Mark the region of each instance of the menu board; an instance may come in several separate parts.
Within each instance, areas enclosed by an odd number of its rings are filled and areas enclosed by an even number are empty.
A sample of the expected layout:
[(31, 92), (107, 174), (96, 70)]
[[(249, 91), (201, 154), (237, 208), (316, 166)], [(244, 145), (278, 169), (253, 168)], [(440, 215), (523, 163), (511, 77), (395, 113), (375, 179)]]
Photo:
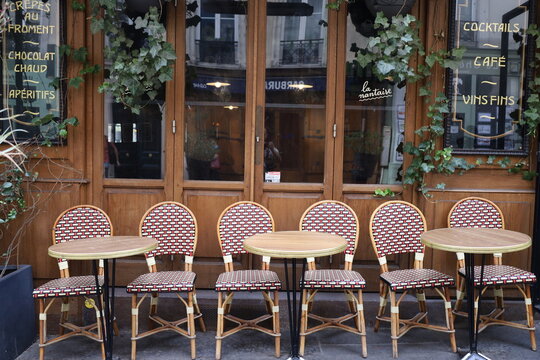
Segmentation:
[(59, 55), (59, 48), (63, 40), (62, 28), (60, 24), (61, 14), (61, 0), (24, 0), (20, 1), (8, 0), (6, 4), (8, 8), (9, 21), (6, 25), (2, 41), (3, 61), (2, 65), (3, 81), (3, 89), (2, 94), (3, 108), (9, 108), (9, 115), (21, 115), (17, 118), (16, 127), (23, 128), (28, 131), (23, 137), (32, 137), (40, 133), (49, 139), (57, 136), (56, 122), (52, 122), (38, 127), (24, 125), (36, 118), (40, 118), (50, 114), (55, 118), (63, 116), (63, 105), (61, 89), (55, 89), (52, 84), (55, 79), (62, 77), (62, 60)]
[(531, 8), (536, 2), (520, 0), (453, 0), (452, 5), (450, 47), (455, 48), (467, 48), (459, 69), (450, 72), (447, 81), (447, 93), (451, 101), (451, 113), (447, 121), (445, 145), (453, 147), (455, 153), (517, 154), (526, 154), (528, 145), (525, 130), (519, 123), (523, 113), (527, 92), (527, 38), (525, 34), (530, 20)]

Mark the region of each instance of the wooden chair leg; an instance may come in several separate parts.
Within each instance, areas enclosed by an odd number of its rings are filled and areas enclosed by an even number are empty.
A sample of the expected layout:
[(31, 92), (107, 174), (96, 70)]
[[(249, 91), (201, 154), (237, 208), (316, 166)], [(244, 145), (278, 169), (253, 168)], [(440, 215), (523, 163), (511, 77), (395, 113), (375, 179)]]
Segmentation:
[(399, 323), (399, 311), (396, 299), (396, 294), (393, 290), (389, 290), (390, 295), (391, 309), (391, 336), (392, 340), (393, 358), (398, 358), (398, 345)]
[(426, 314), (426, 315), (423, 320), (425, 324), (429, 324), (427, 313), (427, 309), (425, 293), (423, 289), (418, 289), (416, 292), (417, 299), (419, 307), (419, 311)]
[[(45, 300), (43, 299), (39, 299), (39, 344), (44, 345), (46, 341), (46, 321), (45, 304)], [(39, 348), (39, 358), (40, 360), (44, 360), (44, 353), (45, 347), (41, 346)]]
[[(493, 291), (494, 291), (495, 304), (497, 309), (502, 311), (504, 308), (504, 297), (503, 288), (500, 286), (495, 286)], [(503, 318), (504, 320), (504, 313), (502, 313), (498, 318), (502, 320)]]
[(229, 314), (231, 310), (232, 304), (233, 296), (228, 296), (231, 295), (231, 292), (228, 292), (225, 297), (229, 299), (225, 305), (224, 303), (224, 308), (225, 314)]
[(101, 316), (101, 311), (97, 304), (99, 304), (99, 295), (96, 296), (96, 301), (92, 301), (92, 306), (95, 312), (96, 316), (96, 323), (98, 339), (101, 340), (101, 354), (102, 360), (106, 360), (105, 344), (103, 340), (104, 335), (102, 329), (102, 325), (101, 321), (103, 320)]
[(148, 322), (148, 328), (151, 329), (155, 328), (156, 324), (149, 318), (157, 313), (158, 299), (159, 299), (158, 294), (159, 293), (152, 293), (151, 295), (150, 302), (151, 300), (150, 306)]
[(458, 312), (461, 311), (461, 307), (465, 296), (465, 281), (462, 280), (456, 290), (456, 301), (454, 307), (454, 312)]
[(457, 348), (454, 329), (454, 319), (452, 311), (451, 302), (451, 298), (450, 291), (448, 287), (444, 287), (443, 289), (444, 295), (447, 328), (452, 331), (449, 335), (450, 337), (450, 341), (451, 347), (453, 352), (457, 352)]
[(361, 337), (362, 353), (362, 357), (367, 358), (367, 347), (366, 332), (364, 312), (362, 290), (358, 290), (357, 297), (357, 327), (361, 334), (360, 337)]
[[(380, 284), (380, 300), (379, 309), (377, 315), (377, 317), (382, 317), (384, 314), (387, 300), (388, 292), (388, 287), (382, 281)], [(374, 326), (374, 331), (377, 332), (379, 328), (380, 324), (380, 320), (376, 318)]]
[[(535, 328), (534, 319), (534, 313), (532, 304), (531, 293), (531, 285), (524, 285), (525, 289), (525, 299), (527, 315), (527, 323), (529, 328)], [(535, 330), (530, 330), (529, 332), (530, 336), (531, 348), (534, 351), (536, 351), (537, 347), (535, 334)]]
[(216, 339), (216, 359), (219, 360), (221, 359), (221, 343), (222, 339), (221, 338), (223, 333), (224, 311), (225, 304), (223, 304), (223, 296), (222, 292), (218, 292), (218, 299), (217, 316)]
[(63, 299), (62, 297), (61, 311), (60, 322), (59, 331), (59, 335), (64, 335), (65, 331), (65, 328), (60, 324), (67, 322), (69, 313), (69, 297), (64, 297)]
[(194, 359), (196, 358), (196, 350), (195, 327), (194, 315), (193, 298), (193, 292), (188, 292), (188, 297), (187, 316), (188, 318), (188, 333), (191, 338), (190, 337), (191, 354), (191, 358)]
[(311, 296), (308, 296), (308, 290), (304, 289), (302, 293), (302, 304), (301, 308), (302, 314), (301, 316), (300, 333), (299, 354), (303, 356), (304, 355), (305, 347), (305, 336), (306, 338), (305, 332), (307, 331), (308, 319), (308, 298)]
[(132, 336), (131, 343), (131, 360), (135, 360), (136, 358), (136, 342), (135, 338), (137, 337), (138, 333), (138, 312), (137, 295), (135, 292), (132, 296), (131, 309), (131, 320), (132, 324), (131, 338)]
[(197, 301), (196, 292), (194, 289), (193, 294), (193, 302), (196, 315), (201, 315), (198, 317), (199, 325), (200, 327), (202, 332), (206, 332), (206, 328), (205, 324), (199, 305)]
[[(273, 330), (276, 335), (280, 334), (279, 303), (279, 293), (278, 291), (274, 291), (274, 299), (273, 297), (274, 308), (272, 309), (273, 321)], [(275, 355), (278, 359), (279, 358), (281, 353), (280, 350), (280, 335), (279, 335), (275, 337)]]

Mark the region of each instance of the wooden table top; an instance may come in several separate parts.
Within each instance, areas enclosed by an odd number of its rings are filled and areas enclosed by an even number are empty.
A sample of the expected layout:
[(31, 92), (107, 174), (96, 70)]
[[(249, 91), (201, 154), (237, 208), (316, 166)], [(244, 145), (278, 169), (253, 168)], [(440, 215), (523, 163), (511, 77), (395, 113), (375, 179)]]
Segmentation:
[(505, 253), (517, 251), (525, 249), (531, 246), (532, 242), (530, 236), (522, 233), (508, 230), (499, 229), (477, 228), (441, 228), (428, 231), (421, 235), (421, 240), (425, 245), (436, 249), (454, 252), (460, 252), (478, 254)]
[(124, 257), (141, 254), (154, 249), (158, 247), (158, 242), (154, 239), (145, 237), (133, 236), (114, 236), (110, 237), (100, 237), (76, 240), (57, 244), (50, 246), (47, 253), (52, 257), (75, 260), (85, 260), (108, 259)]
[(301, 231), (281, 231), (255, 235), (244, 240), (244, 247), (248, 252), (259, 255), (281, 258), (300, 258), (317, 257), (331, 255), (344, 251), (347, 245), (347, 241), (342, 237), (337, 235), (319, 232)]

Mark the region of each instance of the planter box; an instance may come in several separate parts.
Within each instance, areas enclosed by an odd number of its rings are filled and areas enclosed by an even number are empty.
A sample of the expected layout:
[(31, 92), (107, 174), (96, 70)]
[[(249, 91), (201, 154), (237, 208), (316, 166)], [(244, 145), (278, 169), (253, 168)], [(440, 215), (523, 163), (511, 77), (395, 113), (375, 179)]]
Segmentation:
[(30, 265), (12, 266), (10, 265), (4, 276), (0, 278), (0, 359), (6, 360), (10, 360), (14, 359), (30, 346), (34, 342), (36, 335), (34, 305), (32, 294), (33, 290), (32, 273), (32, 269)]

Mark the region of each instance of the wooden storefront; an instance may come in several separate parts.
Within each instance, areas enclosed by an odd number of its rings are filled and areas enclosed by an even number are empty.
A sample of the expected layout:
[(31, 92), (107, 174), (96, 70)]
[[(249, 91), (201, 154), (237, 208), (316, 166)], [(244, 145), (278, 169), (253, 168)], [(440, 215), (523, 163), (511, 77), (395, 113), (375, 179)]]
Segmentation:
[[(105, 210), (112, 219), (115, 235), (137, 234), (140, 218), (149, 207), (160, 201), (171, 200), (183, 203), (193, 211), (198, 221), (199, 237), (194, 264), (199, 288), (211, 288), (223, 266), (216, 234), (216, 222), (223, 209), (233, 202), (247, 200), (259, 202), (269, 209), (275, 220), (277, 230), (297, 229), (300, 216), (310, 204), (323, 199), (335, 199), (349, 204), (359, 216), (361, 231), (354, 266), (367, 279), (369, 291), (377, 291), (379, 266), (372, 249), (368, 229), (371, 212), (387, 199), (373, 197), (374, 189), (389, 188), (398, 194), (395, 198), (413, 202), (424, 212), (430, 229), (446, 226), (448, 211), (456, 201), (468, 196), (480, 196), (494, 201), (504, 212), (508, 229), (532, 234), (535, 197), (534, 184), (495, 165), (484, 165), (464, 175), (429, 179), (433, 198), (428, 199), (384, 174), (380, 160), (373, 174), (360, 175), (348, 142), (354, 132), (374, 132), (384, 138), (384, 131), (403, 131), (404, 140), (419, 142), (413, 131), (426, 123), (427, 104), (417, 97), (417, 84), (407, 84), (406, 90), (394, 88), (395, 97), (403, 93), (402, 103), (377, 100), (359, 105), (348, 96), (352, 44), (347, 34), (355, 30), (344, 5), (340, 11), (325, 10), (323, 1), (304, 1), (319, 5), (323, 23), (317, 23), (323, 43), (308, 43), (302, 23), (286, 20), (272, 5), (280, 1), (248, 1), (241, 12), (217, 17), (199, 13), (202, 22), (195, 27), (185, 23), (192, 16), (181, 1), (167, 3), (166, 16), (167, 39), (175, 46), (177, 56), (173, 80), (167, 82), (161, 103), (147, 112), (145, 120), (123, 121), (123, 117), (130, 118), (121, 107), (114, 107), (110, 98), (96, 91), (103, 80), (103, 71), (91, 77), (78, 89), (70, 89), (67, 100), (67, 112), (79, 119), (80, 125), (70, 130), (67, 145), (44, 149), (50, 160), (38, 166), (39, 176), (33, 189), (41, 194), (41, 213), (27, 228), (20, 250), (19, 262), (32, 264), (36, 281), (41, 282), (59, 275), (55, 261), (47, 256), (52, 224), (61, 211), (77, 204), (93, 204)], [(412, 12), (422, 23), (421, 35), (428, 50), (447, 47), (450, 2), (445, 0), (417, 0)], [(198, 180), (188, 169), (191, 134), (209, 131), (219, 148), (219, 175)], [(104, 37), (90, 33), (87, 14), (72, 10), (68, 5), (65, 20), (67, 42), (76, 47), (87, 46), (92, 63), (107, 66), (103, 58)], [(230, 43), (219, 52), (240, 58), (235, 60), (205, 57), (204, 31), (196, 29), (213, 20), (212, 30), (216, 36), (218, 19), (222, 38), (232, 31)], [(316, 69), (307, 69), (293, 52), (290, 59), (282, 56), (273, 67), (271, 53), (275, 47), (296, 46), (302, 42), (304, 57), (307, 49), (318, 54)], [(147, 269), (143, 256), (118, 261), (117, 281), (123, 285)], [(265, 182), (265, 156), (270, 139), (281, 152), (279, 183)], [(426, 265), (452, 274), (455, 270), (455, 255), (427, 249)], [(276, 88), (312, 81), (314, 97), (300, 99), (299, 90), (288, 95)], [(276, 28), (280, 21), (301, 34), (275, 45)], [(531, 250), (505, 256), (505, 263), (526, 267), (530, 266)], [(209, 92), (207, 83), (217, 68), (222, 74), (214, 81), (229, 82), (229, 97), (222, 97), (223, 85)], [(105, 150), (110, 158), (118, 150), (119, 163), (113, 175), (104, 170)], [(234, 260), (239, 268), (259, 267), (258, 257), (245, 256)], [(397, 172), (399, 155), (391, 148), (385, 170)], [(405, 128), (399, 130), (383, 122), (385, 116), (401, 118)], [(431, 86), (444, 91), (444, 71), (439, 69)], [(181, 263), (164, 258), (160, 269), (181, 269)], [(343, 262), (340, 256), (319, 260), (326, 266), (337, 267)], [(390, 260), (394, 268), (408, 264), (412, 259), (402, 256)], [(68, 62), (68, 74), (76, 74), (78, 64)], [(126, 129), (130, 129), (132, 147), (125, 143)], [(464, 155), (471, 161), (488, 155)], [(434, 188), (441, 181), (446, 183), (445, 191)], [(537, 164), (532, 154), (525, 159), (531, 164)], [(84, 265), (77, 265), (80, 272), (89, 271)], [(281, 272), (278, 259), (272, 267)], [(106, 136), (116, 149), (103, 142)], [(139, 162), (130, 162), (134, 153)], [(404, 156), (403, 167), (411, 160)], [(397, 138), (393, 136), (389, 142), (393, 146)], [(158, 143), (157, 148), (144, 143)], [(236, 50), (230, 54), (229, 45)]]

